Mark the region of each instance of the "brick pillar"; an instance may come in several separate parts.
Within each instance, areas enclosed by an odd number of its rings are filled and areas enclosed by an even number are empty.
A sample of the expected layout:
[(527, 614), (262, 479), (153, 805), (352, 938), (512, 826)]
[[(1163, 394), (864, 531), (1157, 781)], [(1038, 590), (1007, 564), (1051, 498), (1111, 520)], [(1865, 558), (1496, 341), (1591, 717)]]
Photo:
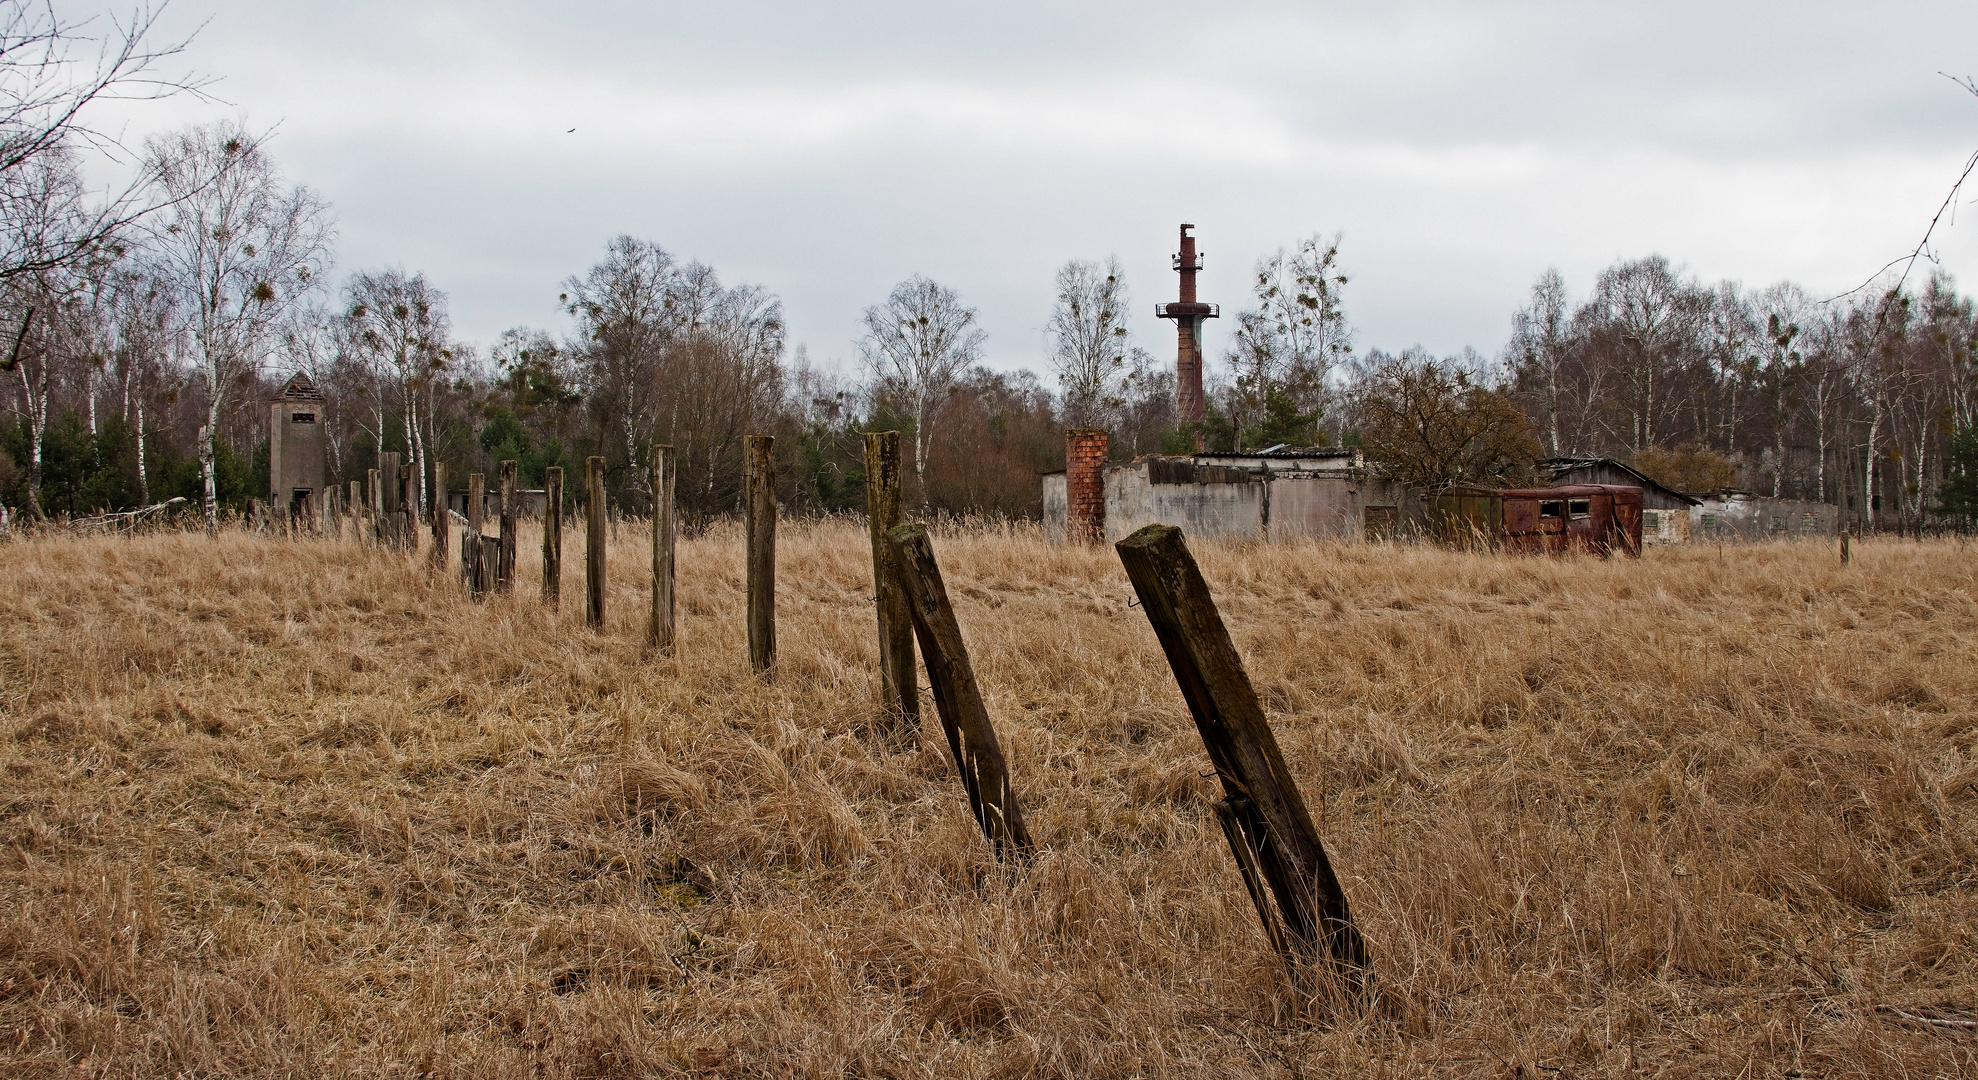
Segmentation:
[(1067, 540), (1072, 543), (1095, 544), (1103, 541), (1105, 516), (1104, 469), (1107, 456), (1107, 433), (1103, 428), (1068, 429), (1066, 449)]

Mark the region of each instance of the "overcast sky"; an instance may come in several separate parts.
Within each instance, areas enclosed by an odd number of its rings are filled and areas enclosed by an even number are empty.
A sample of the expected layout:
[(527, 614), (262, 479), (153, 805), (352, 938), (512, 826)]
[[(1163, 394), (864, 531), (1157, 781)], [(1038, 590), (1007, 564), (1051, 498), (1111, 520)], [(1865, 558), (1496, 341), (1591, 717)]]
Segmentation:
[[(1914, 244), (1978, 140), (1978, 100), (1938, 73), (1978, 76), (1978, 3), (1507, 3), (1089, 4), (795, 3), (310, 3), (173, 0), (166, 23), (179, 34), (206, 20), (187, 56), (222, 100), (117, 106), (128, 137), (232, 115), (278, 131), (273, 151), (289, 177), (326, 195), (340, 220), (339, 273), (394, 264), (425, 273), (449, 295), (459, 336), (485, 345), (508, 326), (568, 327), (556, 302), (562, 280), (594, 263), (610, 236), (628, 232), (781, 295), (791, 338), (819, 362), (853, 362), (859, 313), (916, 271), (951, 285), (980, 313), (992, 366), (1041, 368), (1053, 270), (1066, 259), (1120, 256), (1134, 294), (1138, 342), (1166, 358), (1173, 336), (1151, 307), (1173, 296), (1175, 224), (1195, 222), (1206, 261), (1201, 297), (1226, 307), (1206, 337), (1219, 357), (1257, 256), (1317, 231), (1343, 231), (1347, 310), (1361, 348), (1497, 351), (1534, 276), (1556, 265), (1577, 296), (1614, 259), (1661, 253), (1707, 279), (1797, 280), (1823, 295), (1846, 289)], [(1978, 285), (1978, 220), (1961, 220), (1939, 238), (1946, 265)]]

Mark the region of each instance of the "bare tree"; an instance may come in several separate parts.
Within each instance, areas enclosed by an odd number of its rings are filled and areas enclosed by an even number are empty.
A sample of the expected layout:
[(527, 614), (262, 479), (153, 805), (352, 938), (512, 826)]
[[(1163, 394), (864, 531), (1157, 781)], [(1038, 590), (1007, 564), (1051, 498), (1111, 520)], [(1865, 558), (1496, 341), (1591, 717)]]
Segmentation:
[(1782, 497), (1787, 472), (1788, 440), (1797, 385), (1805, 373), (1805, 359), (1801, 347), (1804, 328), (1813, 316), (1811, 300), (1800, 287), (1789, 282), (1781, 282), (1762, 291), (1757, 298), (1756, 311), (1763, 319), (1759, 374), (1772, 411), (1773, 446), (1772, 450), (1773, 498)]
[[(77, 151), (88, 148), (115, 158), (122, 151), (115, 136), (88, 123), (87, 108), (97, 101), (161, 99), (184, 91), (199, 94), (209, 80), (193, 74), (167, 75), (159, 69), (188, 46), (191, 37), (159, 43), (153, 39), (166, 4), (138, 6), (129, 16), (72, 20), (58, 14), (52, 2), (0, 2), (0, 218), (33, 217), (46, 194), (44, 179), (49, 169), (65, 169)], [(0, 241), (0, 280), (42, 272), (85, 258), (130, 223), (175, 197), (159, 185), (148, 167), (125, 187), (85, 200), (78, 184), (73, 212), (62, 215), (58, 227), (25, 244)]]
[(924, 508), (927, 504), (925, 477), (933, 411), (953, 390), (962, 374), (978, 361), (986, 334), (976, 324), (976, 311), (962, 306), (955, 291), (918, 274), (897, 285), (883, 305), (868, 307), (864, 314), (865, 333), (859, 343), (861, 360), (885, 393), (902, 402), (914, 424), (914, 466)]
[[(683, 326), (697, 320), (714, 301), (683, 286), (682, 271), (670, 254), (656, 244), (621, 234), (608, 244), (606, 256), (582, 277), (569, 278), (560, 300), (579, 325), (576, 350), (585, 364), (590, 401), (617, 435), (630, 465), (639, 461), (639, 441), (655, 424), (655, 406), (662, 391), (659, 375), (666, 350)], [(635, 490), (644, 491), (644, 470), (633, 468)]]
[(206, 396), (206, 421), (197, 438), (208, 532), (218, 529), (214, 446), (222, 413), (239, 380), (261, 369), (283, 315), (317, 287), (321, 268), (327, 261), (332, 230), (326, 205), (306, 187), (288, 187), (265, 150), (265, 137), (251, 134), (238, 122), (221, 122), (150, 140), (146, 156), (168, 209), (150, 219), (148, 231), (159, 267), (175, 296), (199, 356)]
[(407, 274), (402, 268), (354, 274), (344, 289), (350, 343), (377, 368), (387, 373), (399, 396), (404, 441), (414, 465), (414, 507), (422, 517), (427, 505), (425, 480), (428, 474), (427, 437), (430, 417), (421, 414), (422, 392), (429, 404), (432, 381), (442, 378), (454, 356), (446, 294), (433, 287), (423, 274)]
[(1120, 394), (1132, 350), (1127, 319), (1130, 306), (1121, 267), (1115, 255), (1103, 264), (1080, 260), (1067, 261), (1056, 273), (1056, 300), (1047, 328), (1053, 339), (1048, 361), (1061, 386), (1067, 426), (1084, 427), (1101, 424), (1123, 403)]
[(1318, 413), (1325, 407), (1332, 371), (1352, 358), (1352, 332), (1343, 312), (1342, 293), (1348, 279), (1338, 265), (1341, 234), (1328, 238), (1315, 234), (1256, 262), (1253, 292), (1258, 306), (1236, 315), (1236, 327), (1226, 359), (1234, 376), (1228, 408), (1240, 442), (1247, 419), (1262, 414), (1275, 394), (1287, 396), (1300, 412)]
[(1556, 268), (1547, 268), (1532, 286), (1527, 305), (1514, 313), (1512, 335), (1507, 357), (1518, 372), (1535, 382), (1543, 418), (1542, 428), (1550, 455), (1561, 454), (1560, 414), (1562, 370), (1567, 360), (1570, 343), (1570, 323), (1566, 285)]

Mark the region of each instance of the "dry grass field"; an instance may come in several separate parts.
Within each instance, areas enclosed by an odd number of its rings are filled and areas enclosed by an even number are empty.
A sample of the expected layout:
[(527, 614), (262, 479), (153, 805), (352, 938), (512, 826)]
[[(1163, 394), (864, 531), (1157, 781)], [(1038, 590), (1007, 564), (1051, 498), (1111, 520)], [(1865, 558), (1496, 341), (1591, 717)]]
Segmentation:
[(1204, 751), (1113, 551), (1054, 548), (1026, 528), (937, 531), (934, 541), (1041, 855), (1021, 873), (1000, 870), (972, 821), (931, 715), (919, 751), (889, 756), (869, 748), (876, 652), (864, 527), (844, 521), (782, 527), (779, 670), (766, 685), (746, 671), (739, 530), (728, 526), (680, 546), (680, 654), (644, 654), (644, 532), (627, 528), (614, 548), (607, 633), (582, 628), (580, 536), (569, 538), (563, 614), (539, 605), (530, 536), (519, 593), (477, 605), (412, 562), (349, 543), (188, 534), (0, 544), (0, 1070), (11, 1077), (455, 1077), (1970, 1076), (1978, 1073), (1978, 552), (1950, 542), (1864, 542), (1844, 569), (1830, 545), (1657, 549), (1641, 562), (1496, 557), (1411, 546), (1196, 546), (1199, 558), (1314, 813), (1376, 960), (1379, 994), (1366, 1013), (1317, 1023), (1295, 1011), (1212, 814)]

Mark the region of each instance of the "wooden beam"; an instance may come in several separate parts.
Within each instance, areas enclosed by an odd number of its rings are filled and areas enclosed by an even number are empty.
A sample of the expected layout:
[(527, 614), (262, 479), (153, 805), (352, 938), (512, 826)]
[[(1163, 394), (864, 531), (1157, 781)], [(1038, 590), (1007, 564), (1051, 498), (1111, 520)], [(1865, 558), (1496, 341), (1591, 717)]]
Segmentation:
[(1274, 912), (1260, 888), (1249, 886), (1268, 936), (1284, 955), (1296, 958), (1294, 974), (1309, 970), (1310, 962), (1326, 956), (1356, 996), (1364, 988), (1369, 962), (1367, 951), (1294, 778), (1290, 774), (1244, 666), (1180, 529), (1150, 524), (1115, 545), (1142, 607), (1162, 646), (1225, 791), (1225, 829), (1245, 880), (1261, 875), (1275, 899)]
[(992, 725), (924, 526), (908, 524), (889, 530), (888, 537), (942, 725), (970, 805), (980, 827), (1003, 861), (1027, 858), (1033, 846), (1012, 787), (1009, 770)]
[(444, 463), (435, 462), (434, 467), (434, 494), (431, 523), (431, 532), (433, 547), (432, 562), (436, 572), (442, 575), (446, 572), (450, 554), (450, 533), (449, 523), (450, 509), (448, 505)]

